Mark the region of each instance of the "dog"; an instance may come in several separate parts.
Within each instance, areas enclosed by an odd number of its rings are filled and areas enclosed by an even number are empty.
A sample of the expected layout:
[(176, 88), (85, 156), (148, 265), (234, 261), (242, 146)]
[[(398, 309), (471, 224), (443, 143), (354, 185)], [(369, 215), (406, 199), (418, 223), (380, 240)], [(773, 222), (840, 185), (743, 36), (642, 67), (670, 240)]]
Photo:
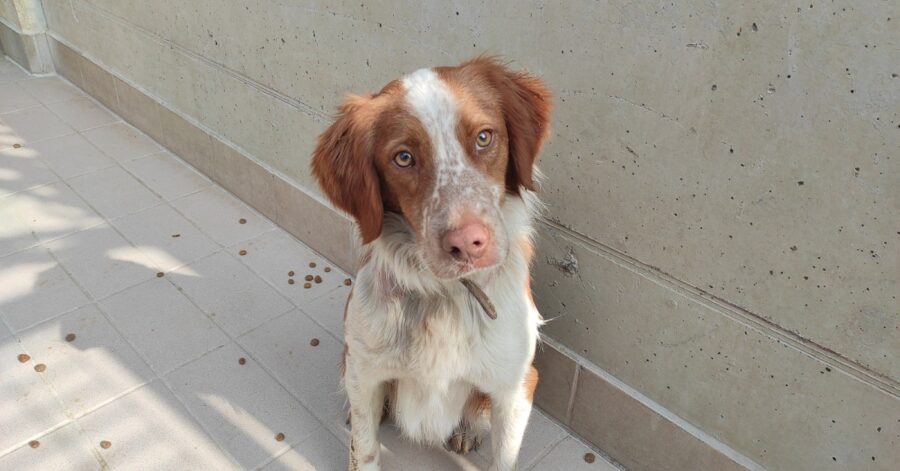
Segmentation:
[(310, 168), (327, 199), (354, 218), (363, 243), (356, 281), (344, 312), (345, 342), (341, 370), (350, 408), (350, 470), (380, 470), (378, 430), (383, 414), (389, 414), (406, 438), (464, 453), (478, 446), (489, 428), (492, 446), (491, 470), (514, 470), (539, 376), (532, 365), (541, 318), (531, 295), (530, 266), (533, 253), (533, 219), (538, 209), (535, 164), (549, 132), (551, 95), (540, 77), (513, 70), (496, 58), (481, 56), (456, 66), (421, 69), (387, 84), (378, 94), (348, 95), (338, 110), (336, 121), (319, 137)]

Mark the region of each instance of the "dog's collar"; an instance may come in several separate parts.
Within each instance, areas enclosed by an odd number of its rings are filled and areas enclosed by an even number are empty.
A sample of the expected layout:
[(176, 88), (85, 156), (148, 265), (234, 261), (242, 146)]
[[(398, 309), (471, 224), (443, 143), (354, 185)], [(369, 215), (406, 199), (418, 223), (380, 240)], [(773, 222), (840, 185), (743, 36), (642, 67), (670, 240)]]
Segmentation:
[(468, 279), (462, 278), (464, 279), (460, 279), (461, 283), (465, 286), (475, 299), (478, 301), (486, 315), (492, 320), (497, 318), (497, 313), (494, 305), (482, 289), (474, 282)]

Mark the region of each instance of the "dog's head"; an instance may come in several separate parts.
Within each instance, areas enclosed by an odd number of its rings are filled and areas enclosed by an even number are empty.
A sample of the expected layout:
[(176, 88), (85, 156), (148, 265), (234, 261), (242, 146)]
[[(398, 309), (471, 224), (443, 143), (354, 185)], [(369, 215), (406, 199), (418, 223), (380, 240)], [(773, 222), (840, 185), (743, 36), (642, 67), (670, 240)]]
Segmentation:
[(349, 96), (339, 109), (338, 119), (320, 137), (312, 161), (312, 172), (331, 201), (356, 219), (364, 244), (380, 237), (385, 211), (400, 214), (411, 228), (428, 268), (438, 277), (448, 279), (464, 276), (474, 270), (492, 267), (504, 261), (510, 248), (501, 210), (508, 195), (518, 195), (521, 189), (534, 190), (533, 167), (549, 130), (550, 94), (540, 79), (528, 74), (512, 71), (495, 59), (480, 57), (457, 66), (422, 69), (388, 84), (377, 95)]

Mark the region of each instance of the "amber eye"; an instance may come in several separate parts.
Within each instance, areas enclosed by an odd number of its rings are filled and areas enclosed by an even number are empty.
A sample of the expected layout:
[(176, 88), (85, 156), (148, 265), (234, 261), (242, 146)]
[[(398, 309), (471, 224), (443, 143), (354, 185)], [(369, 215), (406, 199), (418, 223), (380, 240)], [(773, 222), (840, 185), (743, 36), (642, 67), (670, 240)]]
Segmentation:
[(489, 130), (483, 130), (478, 133), (476, 140), (476, 144), (480, 149), (484, 149), (490, 145), (492, 141), (492, 132)]
[(411, 167), (415, 162), (413, 157), (408, 151), (402, 151), (396, 154), (393, 160), (396, 165), (403, 168)]

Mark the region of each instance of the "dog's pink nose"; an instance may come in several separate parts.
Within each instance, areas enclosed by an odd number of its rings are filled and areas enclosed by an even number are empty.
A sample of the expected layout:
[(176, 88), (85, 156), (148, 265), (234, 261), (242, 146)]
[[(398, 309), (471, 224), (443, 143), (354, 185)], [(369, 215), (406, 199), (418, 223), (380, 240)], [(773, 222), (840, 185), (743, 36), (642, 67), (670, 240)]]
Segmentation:
[(485, 226), (477, 222), (470, 222), (454, 230), (446, 232), (443, 236), (441, 242), (441, 246), (444, 251), (457, 259), (475, 262), (486, 254), (490, 241), (490, 234)]

